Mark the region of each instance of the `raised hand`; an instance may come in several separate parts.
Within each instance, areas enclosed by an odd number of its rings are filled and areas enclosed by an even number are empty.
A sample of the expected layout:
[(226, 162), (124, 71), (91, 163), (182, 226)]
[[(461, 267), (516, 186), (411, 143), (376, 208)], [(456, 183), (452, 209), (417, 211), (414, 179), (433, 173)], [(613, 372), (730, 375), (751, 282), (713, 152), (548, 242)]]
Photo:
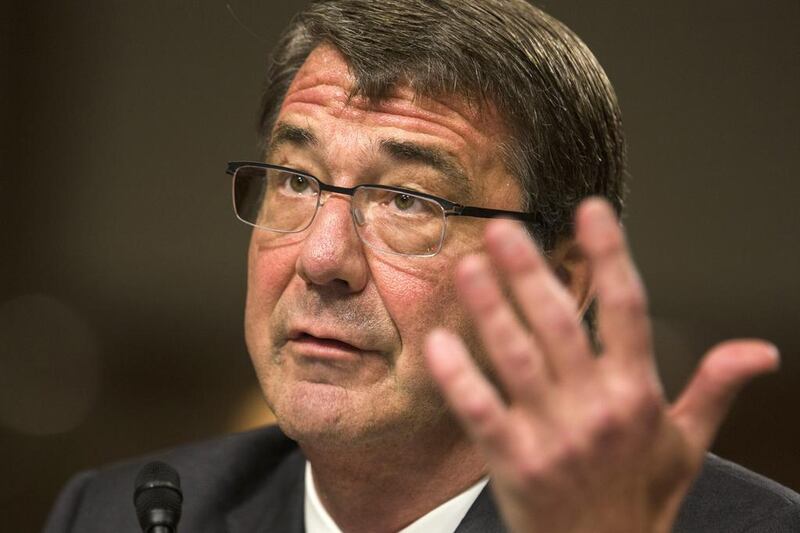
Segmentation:
[[(460, 338), (441, 330), (431, 332), (426, 343), (426, 360), (447, 401), (487, 459), (498, 504), (508, 526), (515, 532), (669, 532), (682, 500), (702, 464), (704, 456), (739, 387), (758, 374), (778, 368), (778, 353), (771, 344), (758, 340), (731, 340), (715, 347), (705, 357), (692, 379), (675, 404), (666, 403), (655, 367), (645, 293), (626, 246), (624, 235), (609, 204), (592, 198), (581, 205), (576, 216), (576, 239), (589, 263), (599, 314), (598, 324), (603, 353), (596, 357), (580, 322), (578, 306), (550, 269), (522, 228), (509, 221), (493, 221), (486, 230), (487, 256), (466, 257), (456, 269), (459, 293), (473, 317), (503, 392), (498, 391), (478, 369)], [(516, 308), (503, 294), (491, 264), (510, 286)]]

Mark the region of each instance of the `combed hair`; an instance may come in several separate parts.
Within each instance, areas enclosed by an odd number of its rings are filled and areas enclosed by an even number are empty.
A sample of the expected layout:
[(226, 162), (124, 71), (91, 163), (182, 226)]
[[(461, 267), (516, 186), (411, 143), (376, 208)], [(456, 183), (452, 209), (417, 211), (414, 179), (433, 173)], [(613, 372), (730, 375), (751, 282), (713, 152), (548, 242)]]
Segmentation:
[(582, 198), (594, 195), (604, 196), (621, 215), (625, 189), (625, 142), (615, 93), (601, 66), (583, 42), (563, 24), (523, 0), (317, 0), (295, 18), (280, 39), (269, 61), (259, 123), (260, 135), (266, 147), (279, 110), (293, 78), (311, 52), (322, 43), (332, 45), (343, 54), (356, 80), (351, 95), (379, 102), (399, 86), (410, 86), (417, 95), (425, 97), (459, 96), (482, 109), (494, 109), (506, 126), (507, 138), (501, 140), (501, 151), (507, 171), (518, 179), (524, 192), (523, 209), (537, 214), (539, 222), (530, 228), (543, 250), (550, 251), (560, 238), (571, 235), (574, 210)]

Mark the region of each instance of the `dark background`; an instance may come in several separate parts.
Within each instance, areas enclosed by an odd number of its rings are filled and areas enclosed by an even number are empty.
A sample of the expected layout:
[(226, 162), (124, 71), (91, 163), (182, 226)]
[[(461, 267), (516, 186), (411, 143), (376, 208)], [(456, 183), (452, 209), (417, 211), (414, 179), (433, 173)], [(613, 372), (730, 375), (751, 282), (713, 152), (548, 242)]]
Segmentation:
[[(150, 450), (253, 425), (265, 417), (242, 339), (247, 229), (232, 218), (225, 161), (258, 157), (254, 127), (265, 55), (300, 2), (241, 0), (231, 2), (249, 30), (231, 16), (223, 0), (36, 2), (17, 0), (4, 3), (0, 17), (0, 135), (0, 449), (3, 465), (0, 511), (5, 531), (38, 530), (59, 488), (74, 471)], [(800, 490), (800, 443), (794, 410), (800, 398), (798, 307), (800, 262), (798, 214), (799, 186), (800, 3), (795, 0), (765, 2), (689, 1), (666, 2), (549, 0), (543, 6), (578, 32), (593, 49), (616, 86), (626, 120), (632, 180), (627, 223), (638, 262), (649, 288), (662, 373), (672, 394), (679, 389), (699, 357), (711, 344), (730, 336), (760, 336), (774, 340), (783, 353), (783, 371), (749, 386), (722, 430), (714, 450)]]

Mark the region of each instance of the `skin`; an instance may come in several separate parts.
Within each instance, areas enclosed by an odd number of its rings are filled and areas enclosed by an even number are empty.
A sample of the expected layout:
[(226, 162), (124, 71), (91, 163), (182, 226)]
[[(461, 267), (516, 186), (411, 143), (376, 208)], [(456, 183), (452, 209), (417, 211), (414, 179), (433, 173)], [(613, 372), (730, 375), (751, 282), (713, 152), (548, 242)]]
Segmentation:
[[(359, 241), (345, 196), (330, 195), (307, 230), (289, 236), (254, 230), (249, 251), (246, 341), (265, 395), (285, 433), (297, 440), (313, 466), (315, 483), (323, 504), (343, 531), (397, 531), (490, 472), (504, 519), (513, 531), (667, 531), (736, 390), (752, 376), (778, 366), (775, 348), (761, 341), (734, 341), (713, 349), (683, 395), (670, 407), (663, 398), (653, 362), (644, 292), (628, 253), (620, 227), (607, 204), (595, 199), (581, 205), (576, 218), (577, 244), (564, 242), (549, 265), (515, 223), (451, 217), (444, 249), (432, 258), (407, 258), (376, 253)], [(496, 146), (504, 131), (496, 116), (480, 116), (456, 98), (439, 101), (421, 99), (402, 86), (389, 100), (373, 105), (348, 97), (353, 80), (342, 57), (333, 49), (321, 46), (310, 55), (289, 90), (276, 122), (313, 132), (317, 143), (288, 142), (273, 149), (268, 161), (311, 173), (327, 183), (347, 187), (363, 183), (382, 183), (414, 188), (459, 202), (502, 209), (519, 209), (520, 189), (502, 165)], [(384, 139), (412, 142), (449, 153), (468, 179), (460, 185), (424, 163), (394, 160), (377, 148)], [(595, 359), (578, 320), (593, 290), (597, 295), (605, 354)], [(496, 374), (491, 381), (478, 369), (490, 366)]]
[[(737, 391), (753, 376), (777, 369), (778, 353), (774, 346), (759, 340), (726, 341), (711, 350), (678, 400), (671, 406), (665, 401), (655, 367), (644, 290), (630, 258), (621, 229), (608, 203), (594, 198), (580, 205), (576, 219), (578, 242), (589, 263), (598, 302), (600, 336), (606, 350), (595, 358), (575, 317), (576, 303), (556, 280), (538, 251), (518, 228), (495, 220), (486, 230), (487, 255), (465, 258), (457, 268), (458, 291), (471, 311), (500, 379), (510, 393), (505, 401), (476, 368), (463, 342), (451, 332), (437, 331), (428, 336), (426, 360), (451, 405), (487, 459), (494, 481), (494, 490), (505, 520), (512, 531), (605, 532), (670, 532), (681, 503)], [(524, 316), (516, 316), (500, 289), (489, 265), (493, 265), (510, 285)]]
[[(485, 461), (456, 423), (424, 364), (422, 352), (426, 334), (437, 325), (460, 333), (478, 353), (480, 349), (467, 313), (455, 295), (454, 268), (460, 258), (481, 248), (485, 220), (451, 216), (442, 252), (430, 258), (408, 258), (377, 253), (359, 241), (349, 209), (350, 198), (334, 195), (326, 198), (312, 225), (302, 233), (285, 235), (256, 230), (250, 239), (246, 339), (263, 391), (283, 430), (298, 442), (314, 467), (315, 484), (328, 511), (345, 531), (396, 531), (485, 476)], [(520, 188), (507, 173), (497, 153), (496, 140), (501, 129), (497, 120), (481, 118), (464, 103), (416, 99), (409, 89), (399, 89), (390, 100), (371, 106), (360, 100), (347, 101), (353, 81), (345, 62), (335, 50), (323, 47), (314, 51), (296, 76), (275, 122), (312, 131), (318, 144), (284, 143), (272, 151), (268, 161), (308, 172), (327, 183), (347, 187), (369, 182), (409, 187), (465, 204), (476, 202), (485, 207), (519, 209)], [(397, 161), (378, 150), (379, 141), (387, 139), (411, 142), (450, 154), (469, 181), (461, 184), (423, 163)], [(340, 350), (325, 343), (324, 338), (346, 342), (359, 350)], [(299, 341), (290, 337), (299, 330), (314, 336)], [(395, 489), (376, 491), (375, 486)]]

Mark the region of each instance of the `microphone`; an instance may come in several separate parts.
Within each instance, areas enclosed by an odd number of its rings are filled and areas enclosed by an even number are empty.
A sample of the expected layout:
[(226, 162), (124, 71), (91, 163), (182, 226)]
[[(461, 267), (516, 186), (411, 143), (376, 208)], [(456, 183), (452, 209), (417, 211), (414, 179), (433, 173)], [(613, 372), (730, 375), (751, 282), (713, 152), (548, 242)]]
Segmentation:
[(164, 462), (156, 461), (147, 464), (141, 469), (135, 480), (134, 501), (137, 516), (143, 533), (176, 533), (181, 514), (181, 506), (183, 497), (180, 485), (180, 478), (176, 470)]

